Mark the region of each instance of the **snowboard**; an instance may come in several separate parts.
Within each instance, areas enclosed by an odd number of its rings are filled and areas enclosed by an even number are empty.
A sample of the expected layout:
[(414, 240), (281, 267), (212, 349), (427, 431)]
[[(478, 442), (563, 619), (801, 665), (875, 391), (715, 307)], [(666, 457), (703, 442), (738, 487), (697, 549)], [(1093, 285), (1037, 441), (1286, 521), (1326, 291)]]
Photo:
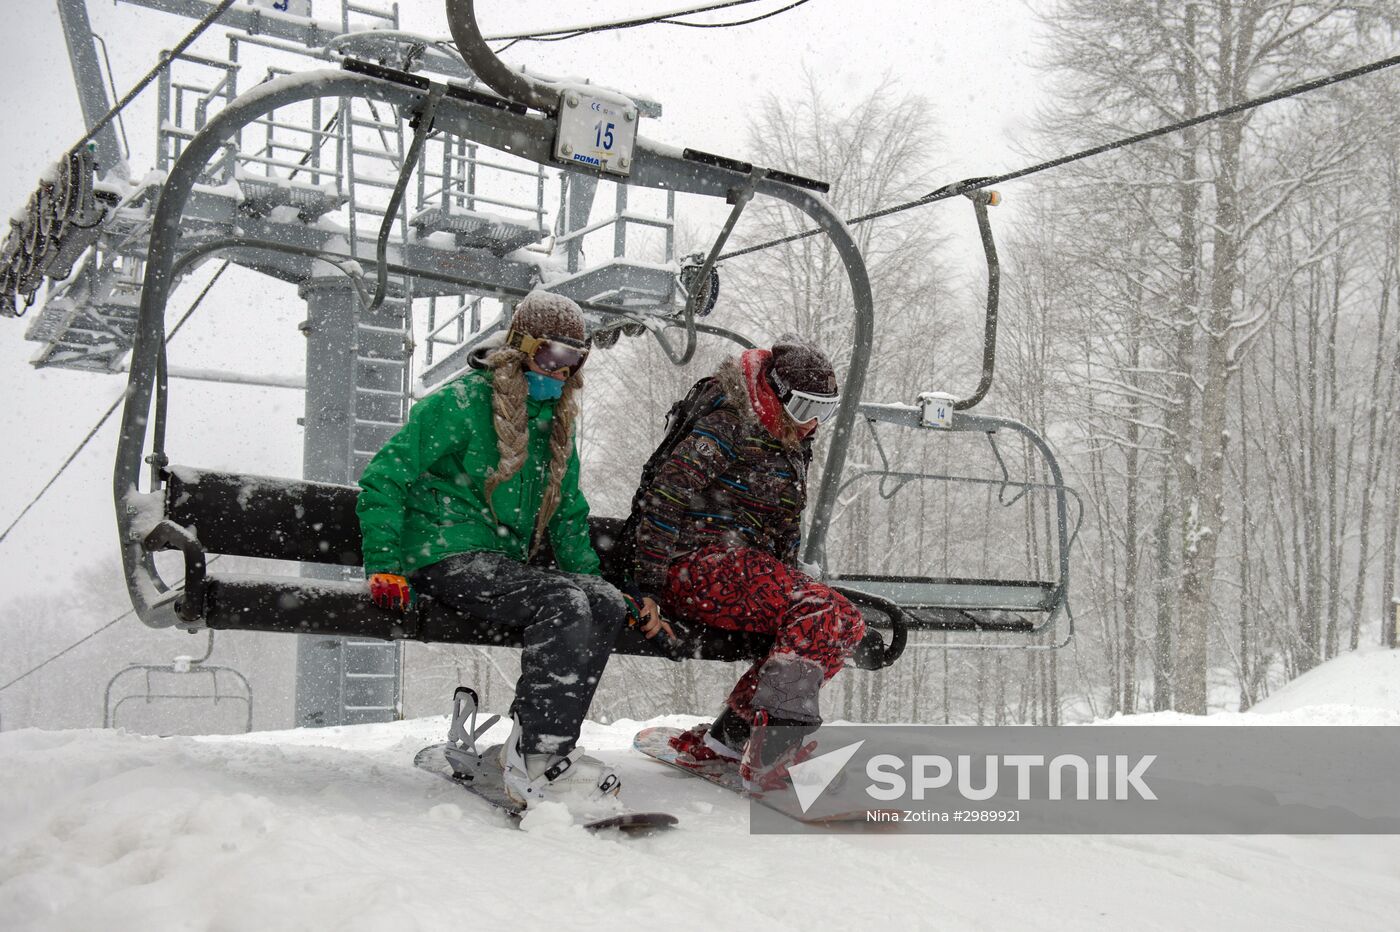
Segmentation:
[[(497, 763), (500, 745), (492, 746), (479, 755), (448, 743), (441, 743), (422, 748), (415, 757), (414, 765), (451, 781), (482, 800), (516, 818), (524, 815), (524, 809), (508, 797), (502, 782), (500, 767)], [(591, 832), (614, 830), (625, 836), (647, 835), (668, 829), (678, 824), (678, 819), (671, 814), (654, 812), (624, 812), (601, 818), (578, 821), (583, 828)]]
[(736, 793), (794, 820), (809, 825), (823, 825), (847, 822), (866, 822), (869, 810), (865, 809), (812, 813), (804, 812), (792, 793), (770, 794), (752, 794), (745, 789), (737, 761), (720, 761), (696, 763), (681, 757), (670, 744), (670, 739), (683, 733), (682, 729), (671, 727), (651, 727), (641, 730), (633, 739), (634, 749), (662, 763)]

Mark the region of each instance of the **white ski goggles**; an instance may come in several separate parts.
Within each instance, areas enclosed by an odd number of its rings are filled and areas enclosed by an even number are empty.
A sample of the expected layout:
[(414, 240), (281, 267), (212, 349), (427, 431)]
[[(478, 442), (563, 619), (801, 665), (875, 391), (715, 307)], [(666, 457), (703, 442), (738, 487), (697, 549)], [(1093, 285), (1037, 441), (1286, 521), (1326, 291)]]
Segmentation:
[(815, 419), (819, 423), (825, 422), (836, 414), (840, 403), (840, 394), (822, 395), (797, 390), (787, 386), (774, 371), (770, 379), (787, 414), (798, 424), (803, 424)]

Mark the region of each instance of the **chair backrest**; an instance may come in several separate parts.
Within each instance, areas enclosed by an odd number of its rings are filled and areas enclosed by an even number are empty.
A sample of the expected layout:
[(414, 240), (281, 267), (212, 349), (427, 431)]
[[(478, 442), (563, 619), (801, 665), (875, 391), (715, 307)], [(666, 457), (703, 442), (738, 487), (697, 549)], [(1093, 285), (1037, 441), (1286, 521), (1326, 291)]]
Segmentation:
[(207, 552), (280, 560), (352, 566), (362, 565), (361, 538), (355, 510), (358, 489), (352, 486), (219, 472), (177, 466), (166, 469), (166, 518), (192, 530)]
[[(350, 566), (362, 566), (362, 542), (356, 510), (357, 486), (236, 474), (177, 466), (166, 469), (166, 517), (193, 531), (206, 552), (279, 560)], [(613, 558), (622, 532), (623, 519), (590, 517), (590, 530), (594, 547), (603, 564), (603, 575), (614, 583), (622, 569)], [(547, 542), (531, 563), (543, 566), (554, 566), (551, 550)]]

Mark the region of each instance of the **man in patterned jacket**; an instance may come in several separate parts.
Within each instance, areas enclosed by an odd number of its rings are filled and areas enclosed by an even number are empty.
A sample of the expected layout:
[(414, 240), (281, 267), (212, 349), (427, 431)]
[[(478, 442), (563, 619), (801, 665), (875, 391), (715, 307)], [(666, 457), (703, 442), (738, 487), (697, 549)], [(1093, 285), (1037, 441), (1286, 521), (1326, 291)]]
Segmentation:
[(783, 337), (770, 350), (752, 349), (728, 360), (694, 390), (688, 410), (701, 413), (638, 491), (630, 520), (634, 594), (643, 602), (644, 633), (671, 632), (662, 616), (726, 629), (773, 634), (774, 647), (737, 682), (718, 718), (675, 738), (673, 744), (697, 763), (736, 760), (750, 789), (775, 788), (801, 750), (799, 741), (764, 740), (764, 725), (797, 725), (781, 733), (799, 735), (820, 725), (818, 690), (838, 672), (865, 632), (862, 614), (841, 595), (800, 569), (798, 556), (814, 430), (836, 412), (840, 394), (832, 364), (820, 350), (796, 337)]

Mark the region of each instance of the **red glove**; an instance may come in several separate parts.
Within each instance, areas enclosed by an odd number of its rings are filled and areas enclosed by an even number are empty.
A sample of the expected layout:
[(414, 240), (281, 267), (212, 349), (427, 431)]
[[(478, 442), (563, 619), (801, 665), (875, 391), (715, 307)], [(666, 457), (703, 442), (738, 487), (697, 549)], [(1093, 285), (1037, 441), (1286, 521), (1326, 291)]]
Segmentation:
[(369, 580), (370, 598), (374, 604), (383, 609), (399, 611), (407, 611), (411, 603), (411, 590), (407, 579), (400, 575), (389, 573), (374, 573)]

